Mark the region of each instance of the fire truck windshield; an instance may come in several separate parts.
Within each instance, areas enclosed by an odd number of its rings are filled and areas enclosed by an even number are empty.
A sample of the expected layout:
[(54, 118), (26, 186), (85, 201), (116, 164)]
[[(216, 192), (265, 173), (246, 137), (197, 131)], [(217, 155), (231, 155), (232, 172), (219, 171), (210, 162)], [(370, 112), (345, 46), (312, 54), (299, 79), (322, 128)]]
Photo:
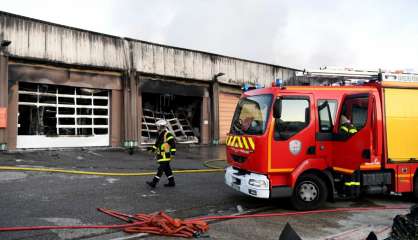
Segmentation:
[(233, 118), (230, 130), (231, 134), (240, 134), (259, 135), (263, 134), (266, 128), (269, 114), (270, 114), (271, 105), (273, 96), (269, 94), (263, 95), (251, 96), (241, 99), (238, 104)]

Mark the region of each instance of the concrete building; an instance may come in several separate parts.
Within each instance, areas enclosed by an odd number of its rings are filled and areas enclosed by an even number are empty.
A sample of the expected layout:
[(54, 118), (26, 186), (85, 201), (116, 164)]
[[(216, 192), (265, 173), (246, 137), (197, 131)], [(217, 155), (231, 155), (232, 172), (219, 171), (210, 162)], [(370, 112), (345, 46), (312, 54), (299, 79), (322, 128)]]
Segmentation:
[(296, 69), (279, 66), (203, 52), (103, 34), (37, 20), (0, 11), (0, 38), (1, 42), (0, 69), (0, 145), (2, 149), (67, 147), (112, 146), (146, 144), (152, 142), (155, 137), (155, 119), (164, 118), (170, 121), (171, 130), (175, 132), (179, 142), (205, 144), (223, 142), (228, 131), (235, 106), (241, 92), (240, 88), (243, 83), (270, 85), (277, 77), (286, 81), (295, 75)]

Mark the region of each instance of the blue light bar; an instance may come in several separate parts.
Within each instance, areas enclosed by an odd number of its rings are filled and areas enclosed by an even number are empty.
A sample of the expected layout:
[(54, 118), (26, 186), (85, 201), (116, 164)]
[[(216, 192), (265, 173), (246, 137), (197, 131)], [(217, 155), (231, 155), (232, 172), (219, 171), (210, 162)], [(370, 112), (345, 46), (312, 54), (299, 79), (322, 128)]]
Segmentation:
[(275, 86), (280, 87), (283, 85), (283, 80), (281, 79), (276, 79), (275, 82)]

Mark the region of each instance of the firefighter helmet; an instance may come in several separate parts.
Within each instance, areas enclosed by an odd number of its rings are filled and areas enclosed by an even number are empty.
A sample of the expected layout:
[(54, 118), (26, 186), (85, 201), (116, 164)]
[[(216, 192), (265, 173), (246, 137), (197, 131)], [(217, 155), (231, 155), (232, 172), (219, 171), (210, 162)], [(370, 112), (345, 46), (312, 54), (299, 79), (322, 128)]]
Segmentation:
[(156, 124), (157, 127), (167, 127), (168, 124), (166, 120), (162, 119), (161, 119), (157, 121)]

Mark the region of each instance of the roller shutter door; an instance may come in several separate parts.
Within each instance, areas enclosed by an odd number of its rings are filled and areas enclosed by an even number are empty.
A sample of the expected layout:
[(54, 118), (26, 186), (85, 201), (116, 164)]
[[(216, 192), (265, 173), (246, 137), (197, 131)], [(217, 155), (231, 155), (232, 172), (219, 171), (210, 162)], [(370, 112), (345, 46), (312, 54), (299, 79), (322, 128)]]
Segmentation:
[(225, 143), (225, 141), (226, 137), (229, 132), (232, 118), (237, 104), (239, 99), (240, 95), (220, 92), (219, 95), (219, 133), (220, 143)]

